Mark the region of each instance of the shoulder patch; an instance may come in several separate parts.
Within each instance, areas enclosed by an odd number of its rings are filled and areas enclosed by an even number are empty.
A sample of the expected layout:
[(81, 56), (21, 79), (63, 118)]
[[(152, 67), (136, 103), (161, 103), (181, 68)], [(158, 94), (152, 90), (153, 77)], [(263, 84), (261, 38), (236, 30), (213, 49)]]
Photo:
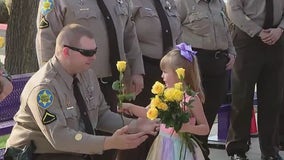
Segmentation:
[(37, 102), (40, 107), (44, 109), (46, 109), (52, 105), (54, 97), (51, 91), (47, 89), (43, 89), (41, 90), (40, 90), (37, 96)]
[(56, 115), (51, 113), (46, 110), (42, 118), (42, 123), (45, 125), (49, 124), (53, 122), (57, 119)]
[(41, 14), (45, 16), (46, 15), (51, 11), (52, 11), (52, 10), (54, 7), (54, 0), (42, 0), (41, 7)]
[(49, 27), (49, 23), (43, 15), (40, 21), (39, 28), (41, 29), (48, 28)]

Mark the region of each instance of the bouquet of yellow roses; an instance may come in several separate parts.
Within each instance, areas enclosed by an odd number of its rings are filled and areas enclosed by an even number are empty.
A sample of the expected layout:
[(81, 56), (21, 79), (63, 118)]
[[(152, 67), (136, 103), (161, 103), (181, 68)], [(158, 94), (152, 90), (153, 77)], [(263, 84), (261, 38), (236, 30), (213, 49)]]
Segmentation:
[[(172, 127), (189, 149), (190, 151), (194, 153), (194, 149), (195, 145), (192, 141), (190, 133), (183, 132), (179, 132), (183, 124), (188, 122), (191, 116), (190, 108), (193, 107), (191, 104), (194, 100), (196, 93), (191, 89), (189, 85), (185, 85), (184, 81), (184, 77), (185, 71), (183, 68), (177, 68), (176, 72), (180, 81), (173, 86), (175, 87), (170, 88), (166, 88), (163, 84), (159, 82), (155, 82), (153, 86), (151, 91), (155, 96), (151, 99), (150, 108), (147, 112), (147, 117), (152, 120), (157, 119), (155, 118), (160, 118), (161, 122), (167, 126), (165, 127)], [(186, 95), (192, 97), (186, 102)]]

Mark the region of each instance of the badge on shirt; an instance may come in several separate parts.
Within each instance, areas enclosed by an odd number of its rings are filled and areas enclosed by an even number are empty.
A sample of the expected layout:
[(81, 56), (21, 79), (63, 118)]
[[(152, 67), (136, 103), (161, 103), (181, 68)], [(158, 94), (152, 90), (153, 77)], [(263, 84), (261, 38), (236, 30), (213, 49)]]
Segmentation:
[(166, 5), (165, 9), (166, 9), (170, 11), (172, 8), (172, 6), (170, 2), (168, 1), (166, 1)]
[(52, 0), (42, 0), (41, 13), (43, 16), (47, 15), (54, 7), (54, 1)]
[(47, 89), (43, 89), (41, 90), (40, 90), (37, 96), (37, 102), (40, 107), (44, 109), (46, 109), (52, 105), (54, 97), (51, 91)]
[(45, 125), (49, 124), (53, 122), (57, 119), (56, 115), (51, 113), (47, 110), (45, 110), (45, 112), (42, 118), (42, 123)]
[(121, 4), (123, 3), (123, 0), (117, 0), (118, 3)]

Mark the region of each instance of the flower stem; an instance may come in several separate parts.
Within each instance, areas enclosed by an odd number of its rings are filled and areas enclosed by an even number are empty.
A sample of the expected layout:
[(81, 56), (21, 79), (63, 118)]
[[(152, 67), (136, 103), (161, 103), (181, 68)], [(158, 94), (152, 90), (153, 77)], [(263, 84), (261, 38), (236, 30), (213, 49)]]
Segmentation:
[[(123, 112), (121, 112), (120, 115), (122, 122), (122, 126), (126, 125), (125, 124), (123, 116)], [(120, 110), (122, 107), (122, 100), (120, 98), (118, 104)]]
[(122, 122), (122, 126), (125, 126), (124, 118), (123, 117), (123, 113), (120, 113), (120, 115)]

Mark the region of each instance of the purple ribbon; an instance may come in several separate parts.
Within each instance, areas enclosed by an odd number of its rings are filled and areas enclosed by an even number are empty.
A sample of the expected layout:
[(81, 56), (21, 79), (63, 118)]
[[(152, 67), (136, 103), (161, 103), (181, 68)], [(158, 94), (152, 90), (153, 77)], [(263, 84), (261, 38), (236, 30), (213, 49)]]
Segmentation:
[(193, 56), (196, 55), (197, 51), (193, 51), (191, 45), (187, 45), (186, 43), (181, 43), (177, 45), (176, 44), (176, 48), (180, 50), (181, 55), (189, 61), (192, 62), (193, 60)]

